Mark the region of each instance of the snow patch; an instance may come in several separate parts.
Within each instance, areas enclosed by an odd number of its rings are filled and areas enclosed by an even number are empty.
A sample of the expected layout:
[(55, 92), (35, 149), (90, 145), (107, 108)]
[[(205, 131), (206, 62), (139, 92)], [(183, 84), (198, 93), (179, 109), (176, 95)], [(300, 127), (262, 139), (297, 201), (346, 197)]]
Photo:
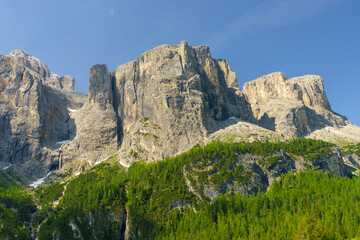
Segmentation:
[(97, 165), (102, 162), (108, 159), (108, 158), (101, 160), (94, 163), (94, 165)]
[(229, 117), (229, 120), (236, 120), (236, 117)]
[(28, 58), (31, 59), (42, 62), (39, 60), (39, 59), (30, 55)]
[(58, 144), (61, 145), (69, 143), (71, 140), (66, 140), (58, 142), (55, 144), (58, 145)]
[(9, 165), (3, 168), (3, 170), (5, 170), (11, 167), (11, 164), (9, 164)]
[(123, 162), (121, 159), (119, 162), (123, 167), (128, 168), (132, 165), (126, 162)]
[(40, 185), (44, 183), (45, 179), (53, 172), (51, 170), (46, 176), (35, 181), (31, 184), (28, 186), (36, 188)]
[(68, 111), (71, 112), (76, 112), (77, 110), (69, 108), (68, 107)]

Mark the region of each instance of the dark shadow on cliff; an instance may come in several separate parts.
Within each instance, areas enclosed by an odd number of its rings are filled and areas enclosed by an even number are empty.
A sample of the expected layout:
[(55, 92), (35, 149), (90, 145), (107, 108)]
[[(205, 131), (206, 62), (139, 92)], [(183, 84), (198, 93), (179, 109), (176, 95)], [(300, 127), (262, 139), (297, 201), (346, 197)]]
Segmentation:
[(259, 121), (259, 125), (265, 128), (270, 130), (275, 131), (275, 125), (276, 127), (275, 121), (275, 117), (269, 117), (267, 113), (265, 113), (261, 118)]

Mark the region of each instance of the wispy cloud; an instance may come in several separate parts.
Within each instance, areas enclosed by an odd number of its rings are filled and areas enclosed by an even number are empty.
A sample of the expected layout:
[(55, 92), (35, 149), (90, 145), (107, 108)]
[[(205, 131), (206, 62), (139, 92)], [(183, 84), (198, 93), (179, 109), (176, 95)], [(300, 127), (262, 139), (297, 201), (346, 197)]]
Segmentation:
[(110, 14), (113, 15), (115, 14), (115, 9), (111, 8), (113, 9), (110, 9)]
[(283, 26), (292, 24), (310, 19), (334, 7), (341, 2), (347, 1), (345, 0), (273, 0), (269, 1), (264, 1), (249, 11), (240, 16), (225, 26), (208, 39), (207, 43), (213, 47), (221, 46), (231, 39), (241, 35)]

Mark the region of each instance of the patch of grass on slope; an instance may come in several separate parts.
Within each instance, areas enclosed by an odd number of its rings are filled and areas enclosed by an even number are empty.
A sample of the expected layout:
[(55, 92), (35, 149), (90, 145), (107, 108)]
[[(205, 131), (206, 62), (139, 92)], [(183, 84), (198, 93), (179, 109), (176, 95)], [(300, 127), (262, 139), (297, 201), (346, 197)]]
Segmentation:
[(356, 144), (349, 145), (345, 147), (344, 146), (343, 154), (347, 155), (348, 154), (354, 154), (358, 156), (360, 156), (360, 143)]

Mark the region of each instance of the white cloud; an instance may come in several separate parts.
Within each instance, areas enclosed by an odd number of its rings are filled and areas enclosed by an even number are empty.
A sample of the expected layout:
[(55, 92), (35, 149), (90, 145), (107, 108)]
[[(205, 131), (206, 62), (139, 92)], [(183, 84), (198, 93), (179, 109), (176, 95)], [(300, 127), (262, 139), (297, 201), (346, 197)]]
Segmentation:
[(261, 31), (292, 24), (310, 19), (328, 10), (344, 0), (272, 0), (270, 1), (264, 1), (249, 11), (235, 19), (230, 23), (226, 25), (219, 31), (214, 34), (207, 42), (210, 45), (214, 47), (220, 46), (235, 37), (245, 33)]
[(110, 11), (110, 14), (113, 15), (115, 14), (115, 9), (112, 8)]

